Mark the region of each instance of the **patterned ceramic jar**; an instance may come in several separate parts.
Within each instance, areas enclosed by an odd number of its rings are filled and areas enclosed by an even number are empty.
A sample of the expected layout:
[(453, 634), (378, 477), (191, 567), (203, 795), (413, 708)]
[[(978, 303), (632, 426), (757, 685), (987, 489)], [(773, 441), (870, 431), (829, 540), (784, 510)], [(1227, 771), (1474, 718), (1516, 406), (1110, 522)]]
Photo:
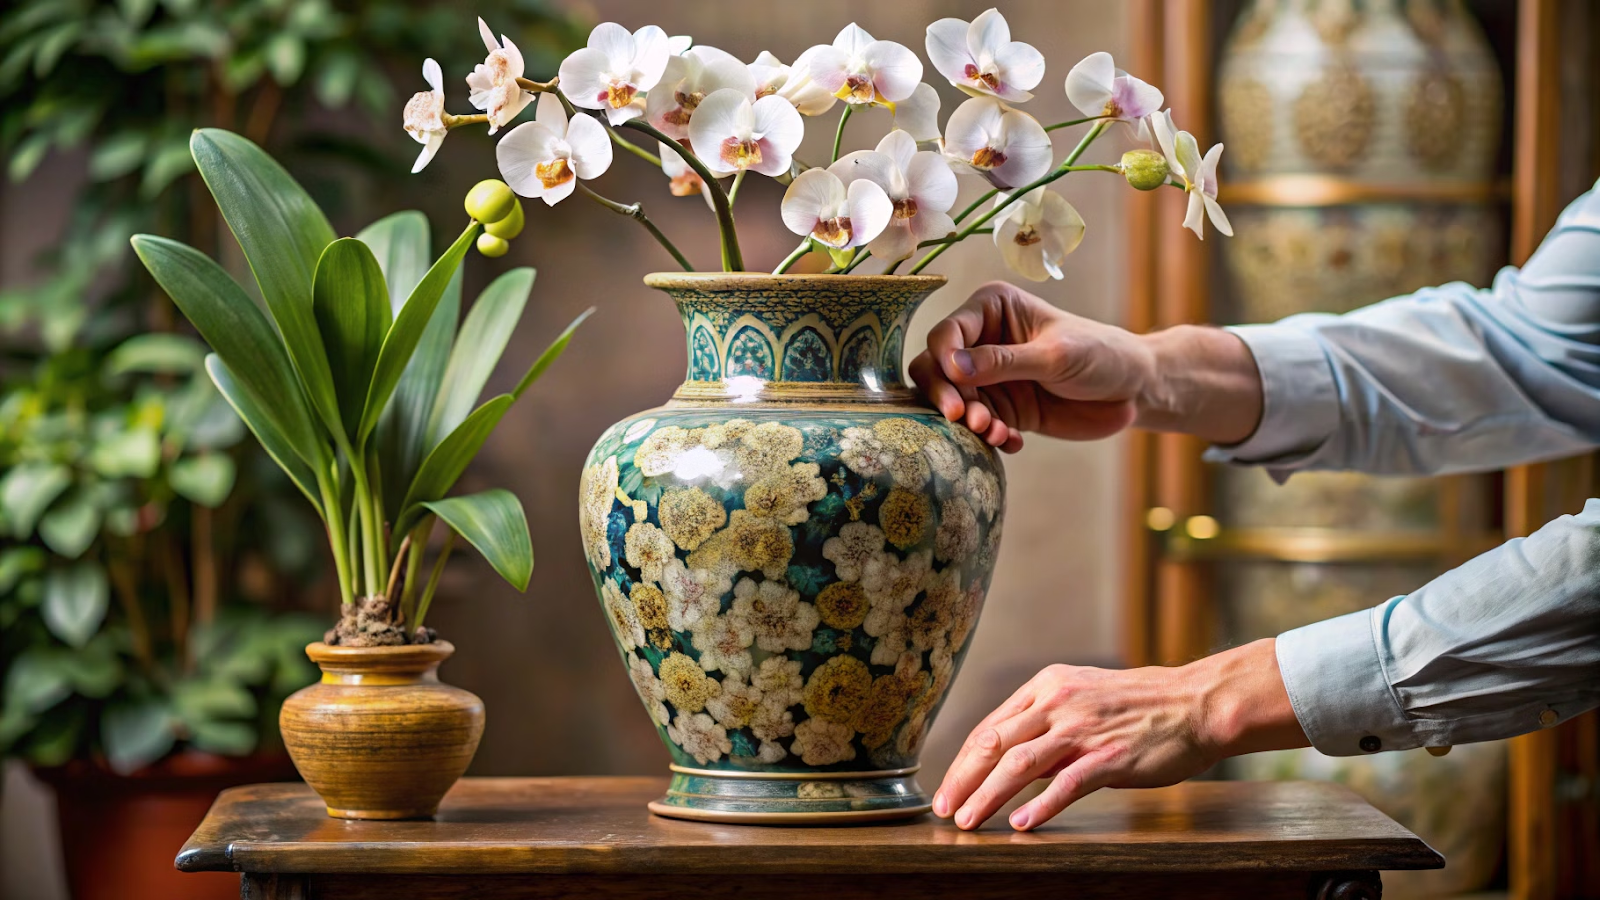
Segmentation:
[(926, 812), (930, 804), (914, 777), (923, 740), (958, 670), (984, 601), (1001, 535), (1005, 481), (995, 453), (974, 435), (923, 405), (901, 379), (906, 325), (920, 302), (944, 283), (943, 277), (674, 274), (646, 278), (676, 300), (687, 332), (688, 378), (665, 406), (630, 417), (605, 431), (590, 454), (581, 485), (580, 525), (596, 588), (631, 678), (673, 757), (671, 788), (651, 809), (663, 815), (726, 822), (805, 823), (903, 818)]

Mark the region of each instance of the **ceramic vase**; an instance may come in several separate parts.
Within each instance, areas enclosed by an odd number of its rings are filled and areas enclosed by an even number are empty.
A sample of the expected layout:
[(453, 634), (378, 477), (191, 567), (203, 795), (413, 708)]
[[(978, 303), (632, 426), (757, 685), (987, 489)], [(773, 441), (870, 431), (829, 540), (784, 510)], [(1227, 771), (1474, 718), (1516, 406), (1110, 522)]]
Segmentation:
[(666, 816), (724, 822), (819, 824), (912, 817), (930, 808), (915, 778), (921, 746), (969, 645), (993, 571), (1004, 513), (1004, 478), (995, 453), (973, 434), (926, 407), (902, 380), (902, 350), (908, 322), (919, 303), (945, 282), (941, 277), (672, 274), (645, 279), (676, 301), (686, 331), (688, 376), (666, 404), (620, 421), (599, 437), (581, 478), (580, 526), (596, 589), (629, 675), (671, 755), (672, 784), (651, 810)]
[(323, 671), (322, 679), (287, 698), (280, 713), (280, 729), (287, 749), (299, 773), (324, 801), (329, 816), (353, 819), (404, 819), (432, 817), (444, 795), (467, 769), (481, 737), (486, 717), (481, 699), (470, 692), (439, 682), (437, 667), (453, 653), (453, 644), (439, 640), (431, 644), (373, 647), (340, 647), (317, 642), (308, 646), (307, 654)]

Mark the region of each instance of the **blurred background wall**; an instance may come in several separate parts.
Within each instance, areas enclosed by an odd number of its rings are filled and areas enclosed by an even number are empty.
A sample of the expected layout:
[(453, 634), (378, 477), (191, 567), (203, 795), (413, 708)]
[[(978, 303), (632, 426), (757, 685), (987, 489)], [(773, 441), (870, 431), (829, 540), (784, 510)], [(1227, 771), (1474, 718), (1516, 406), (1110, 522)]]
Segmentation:
[[(482, 696), (491, 712), (473, 774), (664, 774), (667, 759), (620, 666), (589, 583), (574, 521), (579, 468), (594, 437), (622, 416), (664, 402), (686, 368), (681, 328), (670, 302), (641, 286), (642, 274), (672, 265), (640, 228), (578, 199), (552, 210), (530, 205), (528, 231), (500, 261), (469, 255), (466, 296), (471, 297), (496, 274), (517, 265), (537, 266), (539, 282), (506, 358), (530, 359), (583, 307), (598, 307), (565, 356), (512, 412), (461, 487), (503, 485), (520, 495), (529, 514), (538, 561), (531, 590), (520, 596), (470, 553), (448, 571), (433, 624), (460, 649), (444, 677)], [(1032, 438), (1024, 454), (1006, 461), (1011, 487), (1005, 543), (981, 629), (924, 754), (927, 787), (935, 784), (970, 726), (1038, 669), (1054, 661), (1111, 663), (1117, 655), (1117, 501), (1120, 441), (1077, 445)], [(821, 0), (802, 3), (716, 4), (678, 0), (607, 0), (567, 6), (576, 16), (637, 27), (651, 22), (749, 59), (768, 49), (787, 61), (854, 19), (876, 37), (903, 42), (923, 56), (923, 27), (941, 16), (969, 18), (995, 3), (915, 0), (870, 5)], [(1029, 110), (1047, 123), (1073, 117), (1061, 87), (1069, 66), (1096, 49), (1121, 57), (1133, 28), (1122, 4), (1069, 0), (1014, 0), (1000, 3), (1016, 37), (1038, 45), (1050, 66)], [(1130, 193), (1118, 178), (1069, 178), (1063, 190), (1090, 225), (1084, 242), (1068, 261), (1066, 279), (1037, 288), (1051, 303), (1098, 320), (1119, 321), (1124, 277), (1123, 202)], [(423, 175), (396, 177), (334, 217), (344, 235), (396, 208), (422, 207), (439, 223), (455, 220), (465, 188), (495, 172), (489, 141), (465, 132), (454, 134)], [(24, 183), (0, 186), (0, 285), (26, 279), (32, 253), (55, 242), (65, 219), (55, 212), (85, 161), (52, 159)], [(0, 888), (7, 897), (48, 900), (61, 896), (53, 871), (49, 807), (24, 771), (13, 765), (5, 783)], [(716, 259), (714, 223), (698, 198), (671, 198), (662, 175), (621, 154), (596, 188), (619, 201), (643, 200), (653, 218), (697, 262)], [(776, 217), (781, 187), (762, 179), (746, 185), (740, 232), (752, 268), (771, 268), (795, 243)], [(909, 350), (920, 349), (922, 333), (984, 281), (1007, 275), (991, 248), (978, 244), (942, 258), (950, 283), (917, 317)], [(852, 119), (846, 149), (871, 147), (887, 128), (887, 115), (877, 112)], [(390, 119), (369, 126), (389, 129), (394, 160), (409, 162), (417, 147), (400, 129), (398, 105)], [(833, 119), (813, 122), (802, 158), (825, 156)], [(1129, 143), (1115, 134), (1091, 151), (1087, 162), (1112, 162)], [(468, 111), (460, 72), (445, 73), (449, 109)], [(398, 97), (423, 85), (410, 70), (396, 77)], [(510, 369), (490, 384), (490, 391), (511, 386)], [(944, 86), (945, 115), (960, 99)], [(964, 179), (963, 203), (978, 190)]]

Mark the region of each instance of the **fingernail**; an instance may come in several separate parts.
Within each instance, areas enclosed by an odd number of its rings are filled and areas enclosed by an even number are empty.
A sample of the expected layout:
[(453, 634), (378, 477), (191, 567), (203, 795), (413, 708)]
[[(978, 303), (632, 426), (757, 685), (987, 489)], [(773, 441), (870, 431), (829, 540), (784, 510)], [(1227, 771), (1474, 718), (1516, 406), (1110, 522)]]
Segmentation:
[(932, 809), (935, 815), (941, 817), (947, 817), (949, 813), (948, 806), (948, 802), (942, 793), (936, 793), (932, 803)]
[(971, 376), (975, 374), (975, 368), (971, 355), (967, 350), (959, 349), (952, 352), (952, 360), (954, 364), (964, 375)]
[(1019, 809), (1013, 813), (1009, 821), (1015, 830), (1026, 830), (1029, 825), (1029, 815), (1025, 809)]
[(973, 824), (974, 814), (969, 810), (964, 809), (956, 815), (956, 822), (959, 827), (966, 829)]

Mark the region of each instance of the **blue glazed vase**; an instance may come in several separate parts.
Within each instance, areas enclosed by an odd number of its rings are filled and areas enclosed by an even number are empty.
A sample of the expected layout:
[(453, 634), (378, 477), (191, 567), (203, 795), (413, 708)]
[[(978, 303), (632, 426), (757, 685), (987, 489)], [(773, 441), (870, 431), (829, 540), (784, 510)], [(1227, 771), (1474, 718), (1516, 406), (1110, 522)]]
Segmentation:
[(914, 779), (923, 742), (970, 643), (993, 571), (1004, 513), (1004, 477), (995, 453), (972, 433), (925, 406), (901, 379), (905, 328), (919, 303), (944, 283), (943, 277), (672, 274), (645, 279), (675, 299), (687, 331), (688, 376), (667, 404), (621, 421), (602, 434), (587, 460), (580, 489), (580, 527), (598, 595), (631, 679), (672, 756), (672, 785), (650, 809), (662, 815), (722, 822), (809, 824), (902, 818), (927, 812), (930, 801)]

